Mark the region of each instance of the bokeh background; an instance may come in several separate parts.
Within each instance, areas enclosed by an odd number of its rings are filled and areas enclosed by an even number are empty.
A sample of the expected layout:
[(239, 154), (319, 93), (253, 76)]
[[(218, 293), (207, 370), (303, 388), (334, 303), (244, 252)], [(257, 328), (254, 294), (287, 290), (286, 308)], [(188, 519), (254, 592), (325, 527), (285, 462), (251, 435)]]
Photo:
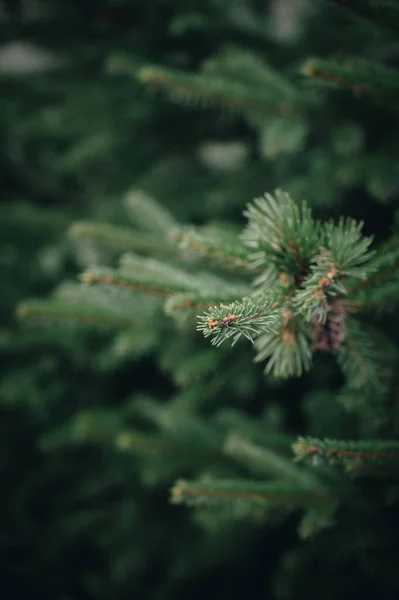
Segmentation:
[[(202, 388), (210, 398), (205, 415), (218, 406), (238, 408), (255, 419), (267, 408), (270, 422), (297, 434), (310, 414), (322, 434), (327, 434), (331, 408), (314, 412), (315, 397), (303, 405), (296, 401), (328, 380), (332, 388), (338, 376), (328, 361), (311, 376), (266, 388), (262, 369), (252, 363), (252, 353), (225, 355), (210, 379), (215, 385), (209, 392), (208, 380), (190, 379), (190, 366), (184, 362), (186, 344), (171, 336), (162, 316), (134, 342), (91, 327), (62, 327), (44, 319), (40, 326), (18, 322), (16, 307), (27, 298), (48, 296), (62, 281), (73, 280), (87, 264), (111, 264), (116, 254), (97, 244), (72, 239), (68, 232), (72, 222), (84, 219), (123, 225), (127, 222), (122, 199), (139, 190), (161, 201), (181, 223), (231, 222), (241, 228), (245, 203), (264, 192), (281, 186), (300, 199), (306, 197), (318, 216), (345, 214), (365, 219), (365, 228), (383, 240), (394, 223), (398, 201), (397, 140), (390, 126), (390, 111), (361, 103), (350, 96), (333, 92), (315, 121), (308, 117), (295, 122), (272, 111), (263, 119), (195, 96), (145, 85), (136, 74), (148, 63), (191, 72), (203, 70), (256, 86), (256, 76), (270, 82), (271, 104), (288, 93), (284, 81), (298, 82), (297, 67), (307, 56), (338, 56), (354, 52), (387, 59), (395, 66), (399, 54), (394, 40), (324, 3), (307, 0), (101, 0), (1, 0), (0, 5), (0, 230), (1, 236), (0, 355), (0, 597), (69, 600), (142, 600), (218, 598), (329, 598), (340, 592), (337, 575), (346, 581), (342, 593), (367, 597), (382, 590), (372, 577), (363, 579), (356, 562), (336, 560), (331, 568), (321, 559), (332, 551), (329, 538), (320, 547), (317, 559), (297, 538), (295, 516), (261, 525), (239, 519), (214, 528), (212, 519), (195, 520), (188, 509), (169, 504), (169, 490), (176, 477), (190, 475), (189, 465), (154, 464), (101, 444), (100, 410), (116, 418), (132, 397), (156, 398), (159, 403)], [(188, 349), (207, 347), (193, 335)], [(323, 587), (325, 581), (336, 581), (331, 592)], [(92, 442), (87, 444), (84, 431), (90, 429)]]

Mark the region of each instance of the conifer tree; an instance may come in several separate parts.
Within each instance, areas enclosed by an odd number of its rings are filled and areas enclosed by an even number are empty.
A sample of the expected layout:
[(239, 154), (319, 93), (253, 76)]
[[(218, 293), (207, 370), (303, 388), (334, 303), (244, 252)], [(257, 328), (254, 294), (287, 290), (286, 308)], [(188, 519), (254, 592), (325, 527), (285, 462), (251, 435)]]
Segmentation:
[[(60, 537), (60, 556), (87, 534), (102, 558), (116, 553), (105, 575), (83, 570), (78, 585), (96, 598), (124, 598), (135, 585), (138, 598), (154, 592), (143, 576), (158, 536), (147, 529), (150, 520), (167, 532), (162, 547), (164, 565), (157, 597), (168, 598), (184, 593), (178, 581), (191, 581), (217, 567), (223, 580), (223, 563), (239, 567), (256, 560), (260, 539), (278, 548), (262, 585), (271, 598), (334, 598), (372, 590), (379, 598), (394, 598), (399, 589), (396, 562), (399, 551), (396, 526), (399, 456), (397, 396), (398, 333), (395, 312), (399, 288), (398, 188), (396, 127), (399, 84), (397, 65), (399, 4), (387, 1), (296, 3), (301, 15), (287, 40), (270, 3), (266, 26), (264, 9), (255, 2), (174, 2), (167, 8), (163, 2), (104, 4), (104, 14), (94, 7), (87, 11), (87, 29), (77, 36), (73, 52), (63, 40), (57, 40), (61, 64), (35, 79), (32, 93), (38, 103), (25, 118), (25, 101), (5, 105), (11, 116), (3, 160), (20, 173), (30, 193), (64, 202), (65, 191), (78, 202), (68, 217), (67, 236), (81, 269), (78, 277), (70, 273), (45, 299), (42, 293), (18, 303), (17, 316), (38, 335), (57, 337), (76, 363), (89, 364), (109, 390), (98, 389), (98, 401), (79, 393), (68, 408), (41, 406), (44, 422), (37, 440), (44, 465), (64, 464), (65, 479), (81, 455), (86, 457), (84, 473), (67, 491), (71, 500), (84, 505), (82, 512), (61, 512), (64, 520), (47, 534)], [(35, 179), (25, 167), (29, 142), (37, 144)], [(114, 391), (112, 375), (125, 367), (124, 394)], [(90, 52), (87, 33), (105, 32), (104, 41)], [(10, 96), (25, 88), (25, 78), (10, 81)], [(20, 20), (20, 26), (36, 36), (36, 20)], [(135, 555), (129, 523), (141, 542)], [(173, 525), (156, 519), (158, 505)], [(48, 9), (53, 27), (62, 13)], [(181, 543), (191, 548), (181, 556)], [(42, 174), (52, 181), (43, 187)]]

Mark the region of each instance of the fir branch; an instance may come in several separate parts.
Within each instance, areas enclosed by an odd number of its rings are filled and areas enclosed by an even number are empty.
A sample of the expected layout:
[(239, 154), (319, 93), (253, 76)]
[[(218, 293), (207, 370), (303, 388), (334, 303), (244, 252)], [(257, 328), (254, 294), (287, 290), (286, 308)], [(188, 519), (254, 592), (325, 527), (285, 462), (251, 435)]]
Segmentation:
[(127, 215), (134, 225), (141, 229), (154, 234), (161, 235), (166, 238), (170, 235), (170, 233), (179, 227), (179, 224), (170, 211), (160, 204), (150, 196), (141, 190), (131, 190), (124, 197), (123, 202)]
[(346, 320), (346, 349), (337, 354), (338, 363), (347, 379), (346, 389), (352, 394), (358, 394), (360, 393), (374, 395), (376, 390), (383, 391), (384, 386), (381, 380), (381, 368), (377, 350), (373, 340), (367, 333), (362, 325), (352, 318)]
[[(180, 443), (194, 444), (198, 443), (202, 447), (206, 446), (221, 455), (222, 436), (216, 429), (200, 419), (197, 414), (192, 415), (187, 410), (187, 406), (182, 409), (182, 396), (178, 397), (177, 402), (166, 405), (145, 396), (136, 399), (134, 403), (134, 413), (139, 415), (154, 425), (168, 436)], [(192, 397), (185, 395), (185, 401), (191, 402)]]
[(86, 270), (81, 276), (81, 280), (85, 283), (140, 291), (162, 296), (167, 296), (171, 294), (202, 290), (205, 293), (222, 293), (229, 284), (220, 278), (204, 273), (191, 274), (179, 268), (158, 260), (129, 253), (121, 256), (119, 269), (100, 268), (94, 267)]
[(165, 287), (170, 293), (175, 292), (183, 292), (194, 291), (198, 293), (210, 293), (224, 294), (226, 289), (230, 289), (230, 293), (242, 291), (243, 287), (238, 285), (235, 286), (221, 278), (206, 272), (202, 272), (198, 271), (191, 273), (171, 264), (148, 257), (139, 256), (131, 252), (121, 256), (119, 272), (139, 282), (149, 283), (153, 281), (154, 283)]
[[(260, 295), (245, 297), (245, 324), (236, 314), (239, 309), (237, 303), (221, 314), (217, 314), (216, 308), (210, 308), (200, 319), (199, 329), (207, 336), (213, 335), (213, 343), (218, 345), (230, 336), (237, 342), (239, 331), (255, 344), (258, 351), (256, 361), (268, 360), (266, 371), (280, 377), (297, 376), (310, 369), (312, 358), (311, 334), (313, 334), (313, 348), (319, 350), (339, 350), (347, 334), (344, 324), (346, 309), (340, 298), (347, 293), (343, 282), (349, 278), (365, 278), (368, 271), (366, 266), (373, 254), (369, 249), (372, 239), (362, 235), (363, 223), (343, 218), (336, 224), (331, 221), (323, 225), (312, 218), (311, 212), (304, 202), (300, 209), (287, 194), (278, 189), (273, 197), (268, 194), (263, 198), (257, 198), (245, 213), (249, 222), (242, 237), (246, 245), (255, 252), (252, 257), (254, 267), (264, 271), (254, 283), (266, 292), (263, 299)], [(278, 327), (275, 319), (272, 330), (256, 328), (256, 321), (272, 310), (278, 315)], [(252, 307), (253, 311), (249, 313), (248, 308), (254, 301), (267, 303), (265, 310)], [(274, 290), (274, 304), (272, 304), (270, 289)]]
[(300, 209), (289, 195), (281, 190), (276, 190), (274, 196), (267, 194), (262, 198), (256, 198), (253, 204), (249, 204), (244, 214), (248, 219), (248, 224), (242, 236), (243, 243), (251, 250), (254, 267), (268, 269), (273, 265), (277, 273), (284, 272), (294, 277), (297, 282), (301, 281), (308, 271), (311, 260), (320, 244), (320, 238), (321, 226), (319, 221), (313, 220), (311, 211), (304, 202)]
[(261, 418), (247, 416), (237, 409), (225, 408), (218, 411), (214, 417), (214, 421), (218, 429), (221, 427), (224, 431), (227, 431), (229, 435), (237, 435), (253, 442), (282, 453), (286, 452), (291, 446), (293, 442), (292, 436), (282, 433), (277, 425), (273, 420), (269, 421), (265, 415)]
[[(126, 428), (120, 414), (107, 410), (94, 409), (81, 411), (59, 429), (45, 436), (42, 444), (43, 448), (50, 449), (60, 445), (105, 443), (118, 450), (127, 452), (131, 451), (144, 457), (163, 460), (165, 454), (181, 462), (189, 462), (193, 460), (199, 460), (203, 462), (212, 462), (216, 461), (220, 464), (225, 464), (229, 462), (221, 451), (217, 436), (192, 435), (188, 436), (180, 429), (164, 427), (165, 431), (160, 433), (144, 432)], [(165, 417), (161, 408), (160, 413), (161, 420)]]
[(229, 481), (217, 480), (188, 482), (180, 479), (171, 490), (171, 502), (175, 504), (185, 504), (190, 506), (201, 505), (225, 505), (229, 502), (242, 502), (267, 506), (274, 506), (288, 508), (292, 506), (304, 506), (324, 501), (324, 494), (313, 492), (299, 487), (278, 482), (262, 482), (246, 480), (233, 480)]
[(381, 65), (354, 58), (340, 62), (326, 59), (315, 58), (307, 61), (303, 66), (301, 70), (303, 75), (324, 81), (335, 86), (346, 88), (356, 93), (369, 95), (378, 100), (391, 101), (396, 104), (399, 100), (399, 77), (398, 72)]
[(99, 222), (79, 221), (73, 223), (69, 229), (70, 236), (75, 240), (88, 240), (114, 248), (118, 250), (132, 250), (149, 253), (158, 252), (167, 253), (172, 253), (174, 249), (171, 243), (166, 240), (162, 240), (159, 235), (155, 235), (147, 232), (135, 231), (129, 228)]
[(312, 351), (311, 338), (309, 327), (304, 323), (300, 317), (296, 317), (290, 308), (286, 307), (281, 312), (279, 316), (280, 321), (275, 333), (263, 333), (256, 338), (255, 343), (255, 348), (257, 351), (255, 362), (262, 362), (267, 361), (264, 373), (271, 374), (276, 377), (285, 378), (302, 375), (303, 372), (307, 372), (310, 368), (312, 363)]
[(255, 337), (263, 331), (273, 332), (279, 318), (276, 308), (276, 298), (268, 297), (259, 298), (253, 297), (247, 297), (241, 301), (237, 301), (227, 305), (215, 306), (197, 318), (200, 320), (196, 331), (202, 331), (205, 337), (213, 336), (212, 344), (218, 346), (226, 340), (232, 338), (234, 345), (242, 336), (246, 337), (249, 341), (253, 342)]
[(362, 235), (363, 222), (357, 222), (349, 218), (341, 218), (337, 224), (330, 222), (325, 225), (326, 244), (330, 254), (330, 258), (324, 255), (320, 256), (322, 264), (330, 264), (331, 257), (335, 267), (341, 277), (349, 277), (361, 279), (365, 279), (367, 272), (364, 267), (364, 263), (368, 262), (375, 253), (375, 251), (369, 251), (369, 247), (374, 238)]
[(124, 293), (120, 289), (107, 286), (100, 287), (96, 286), (92, 287), (83, 283), (74, 282), (62, 283), (53, 293), (53, 297), (56, 302), (62, 302), (77, 305), (89, 305), (99, 310), (129, 319), (134, 319), (137, 324), (150, 320), (154, 317), (154, 313), (158, 312), (160, 308), (159, 298), (153, 297), (147, 297), (144, 303), (138, 294), (133, 298), (131, 292)]
[(174, 382), (181, 387), (186, 387), (193, 384), (198, 385), (199, 381), (210, 374), (214, 373), (218, 366), (221, 362), (222, 358), (216, 350), (212, 348), (207, 351), (204, 351), (199, 354), (182, 359), (175, 371), (174, 376)]
[(379, 287), (380, 282), (399, 272), (399, 240), (397, 236), (393, 236), (390, 240), (380, 247), (376, 255), (373, 260), (371, 260), (367, 268), (367, 279), (363, 281), (350, 286), (348, 292), (351, 296), (356, 294), (376, 285)]
[(249, 257), (247, 248), (237, 240), (237, 237), (229, 234), (221, 229), (216, 230), (214, 226), (211, 230), (202, 230), (191, 228), (181, 229), (176, 239), (183, 250), (190, 248), (203, 255), (216, 259), (224, 266), (241, 268), (247, 271), (256, 271)]
[(280, 116), (276, 116), (264, 125), (260, 133), (260, 151), (263, 158), (274, 159), (278, 156), (285, 155), (294, 155), (305, 149), (306, 145), (306, 140), (310, 132), (310, 127), (304, 118)]
[(133, 321), (127, 318), (99, 308), (92, 305), (76, 304), (71, 304), (66, 302), (51, 300), (47, 301), (31, 300), (20, 304), (17, 308), (17, 316), (22, 320), (35, 323), (48, 324), (53, 324), (57, 323), (102, 328), (128, 328), (133, 326)]
[(309, 276), (302, 282), (302, 286), (297, 292), (293, 302), (297, 310), (304, 316), (306, 320), (310, 321), (317, 311), (320, 323), (325, 323), (332, 299), (338, 296), (342, 297), (348, 293), (343, 283), (347, 278), (366, 279), (367, 270), (363, 265), (370, 260), (374, 253), (368, 250), (373, 238), (362, 236), (363, 222), (358, 223), (351, 219), (341, 219), (337, 225), (332, 222), (325, 224), (323, 233), (324, 243), (319, 252), (312, 258)]
[(142, 454), (145, 456), (153, 455), (161, 457), (167, 455), (176, 457), (180, 459), (187, 460), (202, 459), (208, 461), (212, 461), (223, 462), (223, 456), (216, 449), (195, 443), (188, 443), (184, 440), (171, 439), (161, 435), (143, 433), (132, 430), (119, 432), (113, 441), (116, 448), (121, 451), (130, 451)]
[(159, 342), (159, 335), (158, 331), (153, 329), (151, 330), (147, 327), (136, 328), (136, 321), (134, 330), (130, 329), (122, 332), (113, 339), (109, 354), (119, 362), (120, 359), (125, 357), (129, 359), (142, 357), (149, 354), (156, 346)]
[(224, 451), (228, 456), (232, 457), (258, 472), (268, 475), (274, 475), (306, 489), (322, 492), (323, 486), (320, 481), (309, 472), (298, 468), (290, 459), (278, 454), (267, 448), (258, 445), (236, 434), (231, 434), (226, 440), (224, 446)]
[(202, 70), (205, 75), (238, 81), (253, 86), (261, 86), (267, 88), (270, 94), (273, 94), (277, 98), (282, 98), (291, 99), (297, 103), (301, 103), (302, 97), (302, 91), (299, 91), (288, 78), (279, 71), (273, 68), (265, 61), (264, 54), (256, 54), (251, 51), (247, 51), (240, 47), (228, 45), (223, 47), (216, 55), (212, 55), (207, 58), (202, 65)]
[(234, 303), (237, 297), (244, 296), (249, 293), (248, 287), (242, 291), (237, 293), (237, 291), (229, 287), (223, 292), (211, 293), (191, 293), (173, 294), (168, 297), (165, 303), (165, 312), (171, 315), (181, 313), (185, 311), (196, 310), (205, 310), (220, 303)]
[(332, 501), (327, 501), (327, 502), (315, 507), (311, 507), (304, 515), (298, 527), (298, 534), (301, 539), (308, 539), (325, 529), (330, 528), (335, 524), (334, 515), (337, 509), (337, 503)]
[(375, 309), (392, 310), (399, 304), (399, 297), (397, 292), (398, 288), (398, 279), (385, 283), (384, 285), (369, 289), (364, 290), (360, 290), (356, 296), (357, 300), (351, 303), (356, 307), (356, 312), (366, 312)]
[(171, 290), (153, 283), (139, 281), (112, 269), (94, 267), (89, 269), (88, 269), (80, 275), (81, 281), (86, 284), (120, 288), (149, 293), (161, 296), (165, 296), (171, 294)]
[(121, 329), (126, 331), (137, 340), (141, 340), (141, 346), (145, 348), (154, 343), (154, 337), (148, 334), (144, 336), (143, 323), (154, 317), (154, 312), (160, 311), (159, 301), (155, 298), (148, 298), (146, 303), (139, 300), (134, 302), (131, 295), (118, 292), (118, 301), (115, 303), (115, 296), (109, 288), (94, 289), (82, 284), (68, 282), (61, 285), (54, 292), (51, 299), (45, 300), (30, 300), (20, 304), (17, 309), (17, 314), (20, 319), (32, 323), (57, 325), (72, 325), (103, 329)]
[(350, 289), (348, 293), (353, 294), (366, 288), (377, 283), (379, 283), (390, 276), (396, 273), (399, 269), (399, 261), (398, 264), (393, 265), (381, 272), (375, 274), (368, 280), (359, 283), (354, 286)]
[(293, 445), (293, 450), (298, 460), (308, 460), (315, 466), (327, 463), (333, 466), (341, 466), (346, 470), (352, 472), (358, 470), (362, 472), (363, 468), (382, 466), (396, 464), (399, 468), (399, 442), (374, 440), (367, 441), (363, 440), (359, 441), (334, 440), (328, 439), (322, 440), (310, 437), (300, 437)]
[(282, 115), (291, 115), (297, 112), (296, 107), (282, 98), (276, 103), (267, 86), (251, 85), (247, 82), (243, 83), (225, 77), (186, 73), (175, 70), (157, 67), (147, 66), (141, 68), (138, 72), (138, 78), (141, 82), (159, 89), (164, 89), (172, 95), (182, 99), (223, 106), (230, 109), (242, 111), (253, 111), (266, 114), (274, 110)]

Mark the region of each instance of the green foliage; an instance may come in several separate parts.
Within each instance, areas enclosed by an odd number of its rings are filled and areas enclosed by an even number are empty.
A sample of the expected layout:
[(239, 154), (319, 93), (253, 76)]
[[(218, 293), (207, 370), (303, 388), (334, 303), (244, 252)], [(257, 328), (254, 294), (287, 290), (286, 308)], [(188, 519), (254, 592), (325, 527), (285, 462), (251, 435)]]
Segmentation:
[[(234, 510), (242, 514), (243, 510), (252, 511), (251, 504), (267, 507), (271, 505), (280, 506), (282, 501), (288, 505), (307, 505), (311, 503), (320, 501), (320, 496), (301, 490), (297, 487), (292, 487), (270, 483), (270, 484), (258, 482), (252, 484), (247, 481), (210, 481), (195, 482), (178, 481), (172, 491), (172, 502), (177, 504), (184, 502), (190, 505), (199, 505), (209, 503), (220, 506), (225, 509), (228, 502), (234, 502)], [(242, 507), (237, 506), (237, 500), (242, 503)]]
[[(366, 270), (359, 267), (369, 261), (372, 255), (368, 250), (372, 239), (361, 236), (362, 224), (341, 219), (337, 225), (330, 222), (324, 225), (312, 219), (311, 212), (304, 202), (300, 210), (287, 194), (277, 190), (276, 197), (269, 195), (249, 206), (246, 212), (249, 222), (243, 236), (244, 242), (250, 249), (255, 268), (264, 272), (256, 282), (262, 284), (261, 304), (256, 297), (247, 299), (244, 307), (233, 305), (221, 310), (211, 309), (201, 319), (199, 328), (207, 336), (216, 334), (212, 342), (218, 345), (225, 339), (232, 336), (235, 343), (240, 333), (252, 341), (256, 332), (257, 360), (269, 359), (266, 371), (282, 377), (299, 375), (311, 366), (311, 337), (307, 330), (316, 320), (325, 326), (329, 313), (334, 309), (332, 302), (336, 296), (342, 297), (348, 293), (343, 283), (347, 279), (366, 278)], [(273, 331), (261, 331), (267, 324), (264, 320), (266, 315), (271, 319), (278, 317), (278, 327)], [(231, 314), (232, 324), (226, 321)]]
[(301, 274), (301, 270), (306, 269), (315, 249), (320, 245), (319, 223), (312, 220), (311, 211), (304, 202), (300, 209), (289, 196), (281, 190), (277, 190), (274, 197), (270, 194), (255, 200), (253, 205), (248, 206), (246, 213), (248, 220), (248, 225), (243, 235), (246, 244), (249, 248), (254, 250), (256, 265), (264, 269), (269, 267), (269, 261), (274, 261), (276, 271), (280, 272), (283, 267), (290, 274), (294, 273), (298, 278)]
[(369, 95), (378, 100), (389, 102), (396, 104), (399, 90), (399, 77), (396, 71), (385, 67), (379, 64), (373, 63), (359, 59), (348, 59), (343, 62), (338, 62), (329, 60), (313, 59), (307, 62), (302, 68), (303, 74), (313, 77), (322, 79), (332, 85), (348, 88), (357, 93)]
[[(351, 473), (362, 475), (367, 474), (368, 469), (376, 469), (397, 463), (399, 456), (398, 450), (399, 446), (397, 442), (391, 442), (376, 440), (354, 442), (356, 441), (328, 440), (330, 439), (320, 440), (309, 438), (300, 438), (293, 446), (295, 453), (299, 459), (310, 459), (317, 467), (325, 461), (335, 466), (341, 466)], [(383, 475), (383, 468), (381, 471)]]
[[(161, 89), (166, 89), (172, 97), (181, 101), (187, 100), (200, 103), (203, 107), (212, 104), (220, 105), (230, 110), (259, 115), (275, 112), (285, 115), (290, 114), (296, 110), (296, 106), (304, 103), (299, 92), (285, 80), (266, 66), (253, 61), (253, 57), (249, 57), (233, 50), (231, 56), (222, 56), (220, 60), (213, 60), (210, 65), (205, 64), (203, 75), (186, 74), (175, 70), (149, 66), (142, 67), (137, 74), (138, 79), (143, 83)], [(229, 65), (233, 65), (233, 69), (229, 69)], [(259, 87), (259, 80), (263, 85)]]
[(242, 590), (259, 589), (262, 596), (280, 600), (373, 596), (386, 600), (397, 596), (398, 413), (398, 229), (397, 52), (398, 7), (394, 1), (293, 2), (282, 20), (279, 12), (285, 3), (229, 0), (128, 2), (48, 3), (39, 0), (32, 9), (20, 2), (0, 24), (4, 41), (14, 35), (55, 53), (49, 67), (33, 73), (6, 73), (0, 49), (2, 148), (0, 152), (0, 176), (6, 199), (0, 210), (1, 258), (5, 285), (1, 300), (0, 350), (2, 359), (0, 461), (3, 524), (0, 551), (6, 570), (25, 572), (30, 582), (42, 576), (57, 598), (105, 600), (198, 597), (218, 588), (221, 599), (242, 597)]
[(259, 335), (255, 342), (255, 347), (257, 351), (256, 360), (258, 362), (268, 361), (265, 370), (266, 373), (270, 373), (277, 377), (285, 378), (295, 376), (299, 376), (305, 371), (310, 369), (312, 362), (312, 354), (311, 339), (309, 331), (305, 324), (298, 318), (294, 317), (289, 308), (286, 312), (281, 314), (278, 328), (276, 333), (267, 333)]
[(224, 305), (212, 308), (201, 317), (198, 330), (203, 332), (206, 337), (213, 335), (212, 343), (218, 347), (225, 339), (233, 338), (233, 345), (243, 336), (253, 342), (253, 335), (258, 335), (260, 331), (273, 331), (277, 321), (277, 315), (272, 302), (269, 298), (261, 299), (257, 302), (252, 298), (244, 298), (242, 302), (236, 302), (229, 305)]

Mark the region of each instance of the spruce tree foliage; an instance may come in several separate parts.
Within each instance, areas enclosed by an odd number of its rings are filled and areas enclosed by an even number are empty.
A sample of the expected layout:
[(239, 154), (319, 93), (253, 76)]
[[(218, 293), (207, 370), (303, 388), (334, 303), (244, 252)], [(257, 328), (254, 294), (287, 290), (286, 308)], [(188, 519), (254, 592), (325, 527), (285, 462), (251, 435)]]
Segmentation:
[[(284, 40), (257, 2), (176, 2), (87, 4), (38, 3), (37, 14), (9, 13), (16, 31), (57, 51), (60, 64), (48, 73), (8, 78), (2, 113), (4, 144), (2, 158), (9, 185), (40, 203), (57, 202), (62, 211), (34, 210), (50, 227), (66, 262), (75, 256), (81, 273), (76, 277), (71, 263), (53, 274), (60, 282), (46, 299), (40, 286), (32, 286), (36, 297), (18, 302), (17, 313), (24, 326), (9, 337), (37, 348), (39, 339), (51, 340), (50, 348), (70, 357), (80, 381), (68, 386), (53, 367), (48, 368), (63, 383), (43, 401), (32, 395), (31, 383), (14, 401), (25, 406), (37, 430), (33, 484), (26, 478), (16, 514), (26, 517), (32, 506), (57, 515), (44, 524), (47, 546), (35, 544), (10, 527), (6, 535), (19, 537), (23, 548), (42, 549), (32, 568), (74, 577), (77, 587), (95, 598), (154, 597), (169, 598), (185, 592), (180, 582), (194, 582), (208, 572), (252, 563), (263, 541), (278, 548), (262, 594), (279, 599), (334, 597), (372, 590), (384, 599), (398, 592), (396, 523), (399, 455), (397, 400), (398, 331), (395, 317), (399, 271), (397, 142), (395, 136), (399, 82), (397, 67), (399, 8), (395, 2), (323, 1), (303, 8), (296, 35)], [(85, 543), (94, 563), (78, 568), (68, 555), (85, 553)], [(159, 585), (147, 583), (155, 545)], [(4, 213), (21, 227), (25, 213), (10, 207)], [(6, 390), (24, 390), (16, 372)], [(123, 393), (116, 390), (115, 373), (125, 373)], [(51, 501), (47, 497), (57, 483), (63, 491)], [(34, 534), (41, 519), (26, 519)], [(172, 505), (189, 505), (187, 513)]]

